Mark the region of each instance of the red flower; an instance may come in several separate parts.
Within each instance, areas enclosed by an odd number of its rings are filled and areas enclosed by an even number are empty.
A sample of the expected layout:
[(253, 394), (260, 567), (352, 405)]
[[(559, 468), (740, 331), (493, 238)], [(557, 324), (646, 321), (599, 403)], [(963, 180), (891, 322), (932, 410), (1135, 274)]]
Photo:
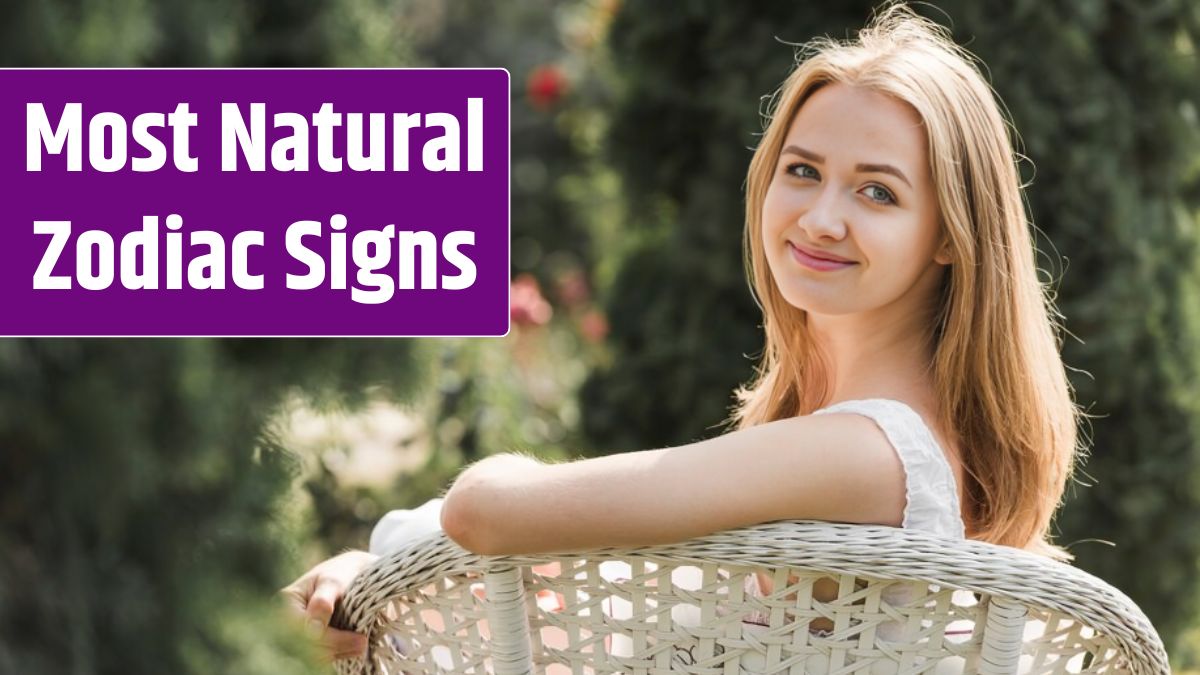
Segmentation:
[(526, 94), (530, 105), (536, 109), (545, 111), (557, 104), (565, 93), (568, 85), (566, 78), (558, 66), (550, 65), (543, 65), (536, 68), (529, 74), (526, 84)]
[(510, 315), (512, 322), (520, 326), (536, 326), (545, 324), (551, 318), (553, 311), (551, 306), (545, 299), (535, 278), (529, 274), (521, 274), (510, 283)]

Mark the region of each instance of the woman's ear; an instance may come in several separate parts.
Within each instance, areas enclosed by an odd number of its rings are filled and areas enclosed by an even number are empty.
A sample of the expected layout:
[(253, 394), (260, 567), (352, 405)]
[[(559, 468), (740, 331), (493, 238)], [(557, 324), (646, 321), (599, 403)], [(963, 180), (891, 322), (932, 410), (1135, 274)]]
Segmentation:
[(944, 240), (934, 258), (934, 261), (942, 265), (948, 265), (952, 264), (953, 260), (950, 243), (948, 240)]

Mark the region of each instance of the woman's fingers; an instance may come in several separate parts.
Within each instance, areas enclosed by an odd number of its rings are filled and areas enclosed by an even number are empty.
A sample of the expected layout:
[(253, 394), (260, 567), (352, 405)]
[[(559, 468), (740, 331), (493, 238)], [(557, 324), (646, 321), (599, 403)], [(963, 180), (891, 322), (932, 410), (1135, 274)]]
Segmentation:
[(303, 612), (309, 632), (314, 638), (318, 638), (326, 657), (332, 660), (362, 656), (367, 649), (367, 638), (359, 633), (332, 628), (328, 626), (336, 601), (344, 591), (344, 583), (339, 579), (321, 575), (316, 579)]
[(339, 579), (323, 576), (317, 580), (314, 590), (307, 600), (306, 617), (311, 625), (327, 626), (330, 621), (336, 601), (344, 591), (343, 583)]
[(364, 655), (368, 642), (366, 636), (353, 632), (330, 628), (326, 628), (320, 640), (324, 649), (334, 660), (338, 659), (358, 657)]
[(342, 582), (337, 579), (324, 576), (316, 576), (307, 584), (302, 580), (284, 590), (289, 606), (306, 620), (308, 633), (320, 643), (326, 659), (333, 660), (363, 656), (367, 647), (367, 638), (363, 635), (349, 631), (335, 629), (328, 626), (333, 610), (334, 605), (344, 589)]
[(307, 600), (315, 578), (307, 576), (302, 577), (280, 591), (284, 597), (287, 607), (296, 614), (302, 617), (306, 615), (306, 610)]
[(368, 642), (366, 636), (354, 632), (330, 628), (329, 624), (336, 604), (360, 570), (378, 557), (364, 552), (351, 551), (327, 560), (315, 567), (282, 591), (292, 612), (303, 619), (310, 634), (319, 641), (326, 656), (332, 660), (361, 656), (366, 652)]

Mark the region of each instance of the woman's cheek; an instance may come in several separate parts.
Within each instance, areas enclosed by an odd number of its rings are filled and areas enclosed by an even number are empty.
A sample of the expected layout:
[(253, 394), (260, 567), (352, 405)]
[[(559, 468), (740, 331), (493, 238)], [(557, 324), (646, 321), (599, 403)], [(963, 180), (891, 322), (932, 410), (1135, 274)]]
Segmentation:
[(778, 233), (780, 229), (777, 201), (772, 195), (772, 191), (768, 191), (766, 198), (764, 199), (762, 216), (763, 231), (768, 241), (774, 238), (774, 235)]

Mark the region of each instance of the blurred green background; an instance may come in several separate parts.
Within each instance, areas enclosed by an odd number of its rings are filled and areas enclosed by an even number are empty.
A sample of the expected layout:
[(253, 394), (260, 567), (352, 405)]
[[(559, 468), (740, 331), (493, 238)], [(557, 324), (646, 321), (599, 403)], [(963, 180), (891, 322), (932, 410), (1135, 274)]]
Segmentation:
[[(536, 1), (428, 0), (11, 0), (0, 4), (0, 66), (502, 66), (512, 74), (512, 332), (503, 339), (364, 340), (0, 340), (0, 673), (323, 673), (292, 626), (281, 620), (275, 591), (320, 559), (347, 547), (364, 548), (373, 522), (388, 509), (414, 506), (439, 492), (463, 464), (492, 453), (521, 450), (559, 459), (684, 443), (721, 433), (735, 386), (749, 379), (761, 343), (759, 314), (746, 287), (741, 260), (742, 183), (761, 122), (762, 101), (789, 71), (794, 44), (821, 33), (843, 38), (864, 24), (873, 3)], [(1058, 518), (1059, 537), (1084, 569), (1121, 588), (1145, 610), (1164, 638), (1177, 672), (1200, 670), (1200, 2), (936, 0), (918, 6), (982, 59), (1016, 126), (1044, 279), (1052, 283), (1070, 332), (1063, 351), (1079, 401), (1096, 418), (1084, 429), (1093, 449)]]

